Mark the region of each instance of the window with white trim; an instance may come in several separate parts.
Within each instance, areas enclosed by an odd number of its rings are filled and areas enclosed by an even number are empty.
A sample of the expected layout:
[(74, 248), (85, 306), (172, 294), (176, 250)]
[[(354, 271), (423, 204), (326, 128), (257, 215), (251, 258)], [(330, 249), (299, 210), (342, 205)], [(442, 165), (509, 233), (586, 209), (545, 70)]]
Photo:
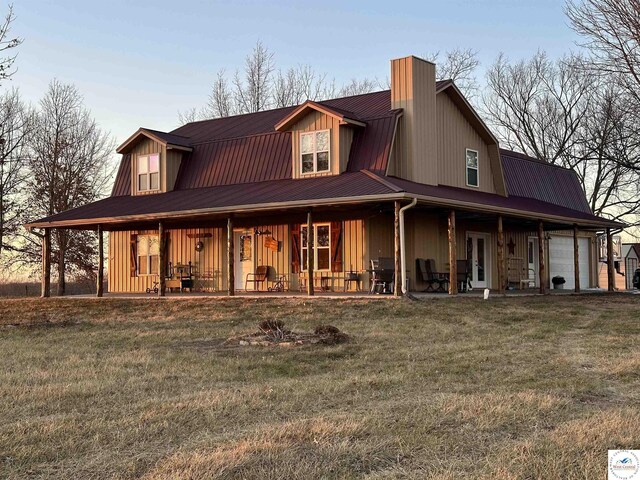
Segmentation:
[(466, 149), (466, 186), (479, 187), (479, 173), (478, 156), (478, 152), (470, 149)]
[(148, 155), (140, 155), (137, 159), (137, 187), (139, 192), (159, 190), (161, 185), (159, 184), (160, 178), (159, 170), (160, 162), (160, 154), (152, 154)]
[(159, 274), (159, 249), (160, 247), (158, 235), (137, 235), (137, 257), (138, 275), (155, 275)]
[(330, 170), (330, 130), (322, 130), (313, 132), (303, 133), (300, 134), (301, 170), (302, 174), (325, 172)]
[[(314, 234), (314, 271), (331, 271), (331, 247), (330, 224), (313, 224)], [(301, 226), (301, 267), (303, 271), (307, 271), (307, 258), (308, 254), (307, 235), (307, 226)]]

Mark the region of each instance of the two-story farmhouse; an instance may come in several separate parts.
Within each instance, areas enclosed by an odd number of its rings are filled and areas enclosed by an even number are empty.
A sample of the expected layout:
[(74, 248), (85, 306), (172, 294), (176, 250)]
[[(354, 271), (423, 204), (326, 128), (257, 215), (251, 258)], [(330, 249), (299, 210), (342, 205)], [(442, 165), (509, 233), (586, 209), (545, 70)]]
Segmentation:
[[(44, 229), (45, 237), (52, 228), (89, 229), (109, 232), (108, 292), (143, 292), (157, 284), (162, 295), (166, 288), (180, 287), (185, 277), (200, 279), (212, 291), (263, 290), (274, 286), (308, 291), (368, 289), (371, 276), (390, 259), (395, 292), (433, 288), (433, 280), (458, 278), (463, 268), (473, 287), (503, 290), (508, 286), (545, 289), (553, 276), (565, 276), (565, 288), (597, 286), (596, 233), (620, 227), (618, 223), (593, 215), (574, 172), (500, 148), (497, 140), (452, 81), (436, 81), (435, 65), (412, 56), (391, 61), (391, 90), (318, 102), (308, 101), (298, 106), (191, 123), (167, 133), (141, 127), (117, 149), (123, 155), (111, 197), (28, 224), (29, 228)], [(451, 280), (444, 287), (454, 294), (462, 284)]]

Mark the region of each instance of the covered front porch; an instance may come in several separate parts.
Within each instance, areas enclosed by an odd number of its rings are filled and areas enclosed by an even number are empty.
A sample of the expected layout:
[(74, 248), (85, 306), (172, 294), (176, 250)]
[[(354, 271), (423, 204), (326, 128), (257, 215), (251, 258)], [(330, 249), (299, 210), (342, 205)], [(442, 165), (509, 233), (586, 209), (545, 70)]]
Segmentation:
[[(363, 295), (373, 292), (401, 295), (407, 292), (441, 292), (453, 295), (463, 292), (472, 295), (487, 289), (500, 293), (546, 293), (549, 289), (548, 263), (550, 234), (561, 235), (574, 243), (573, 292), (596, 286), (589, 271), (586, 285), (580, 255), (591, 255), (597, 227), (549, 218), (537, 218), (466, 208), (449, 208), (416, 199), (357, 203), (338, 206), (317, 206), (251, 211), (223, 212), (205, 215), (167, 216), (133, 220), (111, 219), (95, 226), (75, 225), (63, 228), (97, 228), (99, 234), (97, 295), (101, 297), (105, 263), (102, 246), (104, 231), (109, 233), (108, 267), (108, 292), (116, 294), (156, 294), (160, 296), (179, 294), (235, 295), (249, 293), (284, 295)], [(43, 229), (43, 297), (48, 295), (47, 261), (51, 226)], [(589, 247), (586, 252), (578, 249), (583, 239)], [(608, 267), (613, 271), (613, 258), (609, 258)], [(607, 229), (607, 238), (611, 242), (611, 230)]]

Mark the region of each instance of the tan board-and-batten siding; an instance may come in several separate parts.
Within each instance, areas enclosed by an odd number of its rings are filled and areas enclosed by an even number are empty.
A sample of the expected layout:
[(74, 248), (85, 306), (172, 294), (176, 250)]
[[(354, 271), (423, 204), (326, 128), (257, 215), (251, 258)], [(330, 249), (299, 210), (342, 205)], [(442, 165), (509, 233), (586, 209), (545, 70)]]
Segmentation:
[[(174, 265), (191, 263), (195, 271), (205, 274), (207, 285), (217, 291), (225, 291), (227, 287), (227, 234), (225, 228), (169, 229), (169, 261)], [(158, 278), (154, 275), (131, 275), (131, 235), (157, 234), (156, 230), (109, 232), (108, 276), (108, 291), (114, 293), (145, 292), (147, 288), (153, 288), (153, 284)], [(270, 267), (270, 275), (272, 280), (281, 275), (289, 276), (292, 288), (298, 288), (298, 276), (291, 273), (291, 251), (290, 226), (285, 224), (276, 225), (258, 225), (247, 228), (237, 228), (238, 231), (260, 232), (255, 237), (254, 265), (266, 265)], [(366, 245), (363, 219), (355, 219), (342, 222), (342, 248), (343, 272), (334, 272), (332, 284), (335, 289), (343, 289), (344, 272), (352, 269), (361, 273), (365, 268)], [(279, 244), (277, 251), (267, 248), (265, 242), (266, 237), (273, 237)], [(199, 240), (205, 244), (201, 252), (196, 252), (196, 244)], [(266, 289), (268, 285), (261, 285), (261, 289)]]

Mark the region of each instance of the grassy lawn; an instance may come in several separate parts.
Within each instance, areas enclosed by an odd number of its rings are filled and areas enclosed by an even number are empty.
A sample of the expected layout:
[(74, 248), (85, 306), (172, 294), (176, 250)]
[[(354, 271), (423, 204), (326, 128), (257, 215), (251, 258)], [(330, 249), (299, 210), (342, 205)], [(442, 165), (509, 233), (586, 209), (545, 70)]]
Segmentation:
[[(0, 478), (285, 478), (606, 479), (607, 449), (640, 447), (640, 295), (492, 299), (489, 303), (472, 297), (415, 302), (399, 300), (211, 299), (174, 300), (138, 299), (0, 300)], [(258, 321), (268, 318), (283, 319), (289, 328), (308, 332), (321, 322), (335, 325), (353, 337), (349, 344), (293, 347), (222, 347), (222, 341), (232, 335), (255, 331)]]

